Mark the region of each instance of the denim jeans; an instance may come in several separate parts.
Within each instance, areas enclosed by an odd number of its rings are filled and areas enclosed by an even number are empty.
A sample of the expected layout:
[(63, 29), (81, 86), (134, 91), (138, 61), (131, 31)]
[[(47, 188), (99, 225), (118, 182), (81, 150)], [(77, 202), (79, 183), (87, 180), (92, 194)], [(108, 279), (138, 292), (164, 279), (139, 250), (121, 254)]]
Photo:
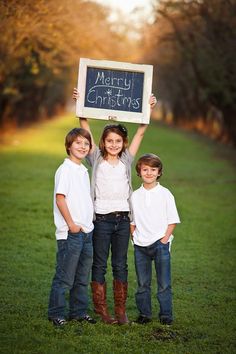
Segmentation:
[(141, 315), (151, 318), (152, 314), (151, 305), (151, 290), (152, 268), (152, 261), (154, 261), (156, 273), (158, 291), (157, 292), (157, 297), (160, 306), (159, 319), (168, 319), (172, 320), (172, 302), (171, 279), (171, 271), (170, 260), (169, 243), (164, 244), (159, 240), (147, 247), (134, 246), (135, 264), (136, 271), (138, 282), (138, 288), (135, 297), (137, 307)]
[(129, 217), (123, 213), (117, 215), (110, 213), (111, 214), (100, 215), (96, 215), (96, 220), (94, 223), (93, 248), (94, 254), (92, 270), (92, 280), (103, 284), (105, 281), (105, 276), (107, 269), (107, 262), (111, 248), (111, 261), (113, 276), (114, 279), (119, 280), (123, 282), (127, 282), (128, 271), (127, 258), (127, 254), (129, 242), (129, 236), (130, 232), (129, 225)]
[(65, 318), (66, 301), (65, 296), (66, 291), (69, 290), (69, 318), (80, 318), (87, 314), (88, 302), (88, 288), (90, 272), (92, 264), (93, 253), (92, 244), (92, 232), (88, 233), (78, 232), (80, 233), (68, 233), (68, 238), (65, 240), (58, 240), (57, 243), (58, 247), (57, 258), (56, 272), (52, 282), (51, 291), (49, 300), (48, 315), (48, 319), (59, 318)]

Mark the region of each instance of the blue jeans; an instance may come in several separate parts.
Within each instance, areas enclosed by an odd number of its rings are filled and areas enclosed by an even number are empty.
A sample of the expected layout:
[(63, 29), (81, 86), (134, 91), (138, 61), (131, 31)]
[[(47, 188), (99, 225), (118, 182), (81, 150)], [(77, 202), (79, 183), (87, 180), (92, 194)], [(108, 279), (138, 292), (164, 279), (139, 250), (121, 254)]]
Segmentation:
[(129, 225), (130, 221), (127, 213), (115, 214), (112, 213), (103, 215), (99, 214), (96, 215), (96, 220), (94, 224), (93, 247), (94, 254), (92, 270), (92, 280), (103, 284), (105, 281), (105, 276), (107, 269), (107, 262), (111, 248), (111, 260), (113, 276), (114, 279), (119, 280), (123, 282), (127, 282), (128, 271), (127, 258), (127, 254), (129, 242), (130, 229)]
[(69, 318), (80, 318), (87, 314), (88, 302), (88, 288), (90, 272), (92, 264), (93, 253), (92, 244), (92, 232), (88, 233), (78, 232), (80, 233), (68, 233), (68, 238), (65, 240), (58, 240), (57, 243), (58, 247), (57, 258), (56, 272), (52, 282), (51, 291), (49, 300), (48, 315), (48, 319), (59, 318), (65, 318), (65, 313), (66, 303), (65, 296), (66, 290), (69, 290)]
[(157, 297), (160, 306), (159, 319), (168, 319), (172, 320), (172, 302), (171, 279), (171, 271), (170, 260), (169, 243), (164, 244), (159, 240), (147, 247), (134, 246), (135, 264), (136, 271), (138, 282), (138, 288), (135, 297), (137, 307), (141, 315), (151, 318), (152, 314), (151, 305), (151, 290), (152, 268), (152, 260), (154, 260), (157, 280), (157, 285), (158, 289), (157, 293)]

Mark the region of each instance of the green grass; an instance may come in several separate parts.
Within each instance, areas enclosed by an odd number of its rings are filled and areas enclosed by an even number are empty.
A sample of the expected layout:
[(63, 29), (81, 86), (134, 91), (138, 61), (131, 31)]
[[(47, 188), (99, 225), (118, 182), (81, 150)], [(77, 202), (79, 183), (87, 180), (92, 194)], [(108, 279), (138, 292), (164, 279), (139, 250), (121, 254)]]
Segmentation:
[[(1, 192), (0, 214), (1, 236), (1, 353), (99, 353), (103, 354), (122, 353), (179, 353), (232, 353), (236, 351), (235, 340), (235, 234), (236, 200), (235, 151), (194, 134), (189, 134), (152, 123), (147, 132), (139, 153), (152, 152), (160, 156), (164, 165), (164, 172), (161, 183), (172, 191), (175, 196), (182, 223), (176, 229), (172, 252), (172, 280), (173, 286), (175, 323), (170, 329), (160, 325), (157, 319), (158, 307), (155, 297), (156, 287), (153, 274), (153, 322), (145, 326), (132, 325), (128, 326), (108, 326), (99, 322), (94, 326), (86, 324), (82, 325), (69, 324), (63, 329), (55, 329), (47, 320), (47, 305), (51, 282), (54, 271), (56, 246), (52, 213), (52, 203), (53, 181), (55, 170), (65, 157), (64, 146), (64, 135), (74, 126), (78, 126), (78, 122), (70, 115), (34, 126), (9, 138), (7, 144), (1, 147), (0, 158), (0, 186)], [(132, 321), (137, 315), (134, 299), (136, 280), (133, 262), (133, 251), (130, 245), (129, 254), (129, 294), (127, 306), (128, 315)], [(105, 122), (93, 121), (92, 126), (96, 140)], [(111, 291), (111, 273), (109, 268), (108, 281), (109, 308), (113, 311), (113, 303)], [(136, 189), (140, 182), (133, 172), (133, 183)], [(136, 126), (127, 123), (131, 137)]]

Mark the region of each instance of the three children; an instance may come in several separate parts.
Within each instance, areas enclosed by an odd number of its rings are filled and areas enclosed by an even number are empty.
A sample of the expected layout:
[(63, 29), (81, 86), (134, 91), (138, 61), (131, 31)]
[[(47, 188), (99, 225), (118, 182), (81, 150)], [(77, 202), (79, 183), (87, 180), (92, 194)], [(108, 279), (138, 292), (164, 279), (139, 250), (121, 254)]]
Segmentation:
[[(142, 178), (143, 184), (139, 189), (132, 194), (131, 179), (131, 164), (139, 147), (146, 129), (147, 125), (140, 125), (129, 147), (126, 128), (119, 124), (109, 125), (104, 128), (98, 147), (94, 144), (87, 119), (80, 119), (81, 128), (75, 128), (67, 134), (65, 142), (66, 150), (69, 156), (58, 169), (55, 176), (54, 205), (54, 219), (56, 227), (56, 237), (58, 246), (56, 271), (52, 284), (49, 302), (48, 317), (57, 327), (66, 324), (65, 309), (65, 293), (69, 289), (69, 320), (84, 321), (91, 323), (97, 322), (87, 314), (88, 302), (88, 287), (90, 271), (92, 265), (92, 278), (91, 287), (95, 312), (100, 316), (103, 322), (110, 324), (124, 324), (129, 322), (126, 312), (126, 305), (128, 282), (127, 254), (130, 230), (134, 242), (135, 264), (138, 283), (138, 287), (135, 297), (139, 315), (137, 322), (143, 324), (150, 322), (152, 314), (151, 309), (151, 278), (152, 260), (154, 260), (157, 275), (158, 289), (157, 297), (160, 305), (159, 317), (162, 324), (171, 324), (173, 319), (170, 268), (170, 243), (175, 225), (180, 222), (172, 194), (157, 182), (162, 173), (162, 163), (156, 155), (146, 154), (139, 159), (136, 168), (138, 175)], [(105, 277), (110, 249), (113, 275), (113, 288), (115, 307), (115, 319), (109, 313), (106, 300), (106, 282)], [(92, 167), (91, 190), (91, 199), (88, 173), (81, 161), (86, 157)], [(150, 100), (151, 107), (155, 106), (156, 100), (154, 96)], [(131, 203), (133, 214), (133, 220), (130, 226)], [(93, 215), (95, 211), (95, 218), (93, 226)]]

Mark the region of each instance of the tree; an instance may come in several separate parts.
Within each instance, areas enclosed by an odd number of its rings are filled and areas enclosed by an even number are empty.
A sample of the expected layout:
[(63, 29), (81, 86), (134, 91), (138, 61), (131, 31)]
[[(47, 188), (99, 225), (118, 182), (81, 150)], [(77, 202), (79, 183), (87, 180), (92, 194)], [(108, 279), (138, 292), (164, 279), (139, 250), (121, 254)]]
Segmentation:
[(0, 103), (0, 126), (14, 122), (18, 125), (39, 119), (40, 117), (53, 115), (59, 107), (64, 106), (68, 95), (70, 96), (74, 85), (80, 56), (91, 57), (98, 59), (106, 57), (112, 59), (122, 58), (122, 52), (119, 48), (124, 48), (123, 38), (112, 31), (111, 26), (107, 19), (108, 13), (106, 9), (93, 2), (81, 0), (40, 0), (36, 1), (26, 0), (2, 0), (0, 4), (0, 28), (1, 32), (0, 51), (0, 90), (1, 94)]
[(221, 136), (227, 132), (227, 136), (236, 144), (236, 123), (234, 118), (236, 110), (236, 18), (236, 2), (228, 0), (176, 1), (172, 0), (168, 1), (162, 0), (155, 6), (155, 23), (148, 28), (145, 42), (152, 43), (147, 49), (149, 61), (155, 63), (157, 69), (156, 73), (159, 97), (171, 108), (175, 122), (195, 121), (201, 116), (206, 126), (213, 117), (209, 112), (218, 112), (217, 117), (222, 119), (222, 125)]

